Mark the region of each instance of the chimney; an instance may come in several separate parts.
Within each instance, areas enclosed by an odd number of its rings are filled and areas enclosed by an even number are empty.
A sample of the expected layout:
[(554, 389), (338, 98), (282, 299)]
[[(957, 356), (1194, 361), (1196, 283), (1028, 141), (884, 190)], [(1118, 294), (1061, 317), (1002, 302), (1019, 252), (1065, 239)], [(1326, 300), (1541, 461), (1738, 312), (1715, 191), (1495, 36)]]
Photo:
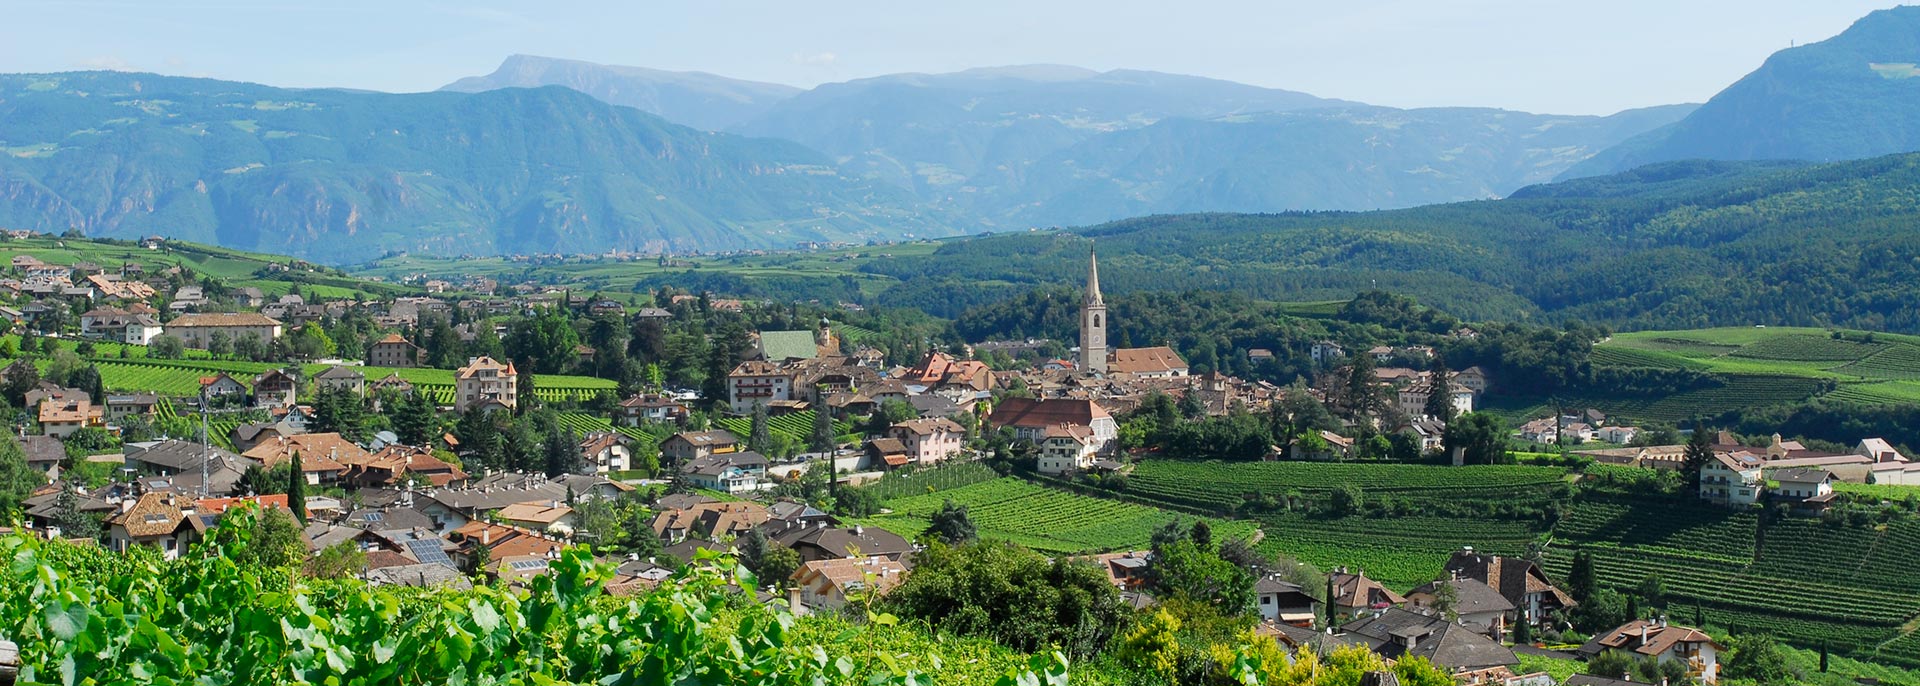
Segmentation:
[(857, 536), (863, 535), (864, 531), (862, 526), (857, 524), (854, 528), (854, 534)]
[(799, 611), (802, 606), (801, 599), (801, 590), (797, 587), (788, 589), (786, 596), (790, 611)]
[(1643, 646), (1647, 644), (1649, 637), (1649, 622), (1642, 622), (1640, 629), (1639, 645)]
[(491, 531), (489, 527), (483, 527), (482, 531), (481, 544), (484, 546), (490, 546)]

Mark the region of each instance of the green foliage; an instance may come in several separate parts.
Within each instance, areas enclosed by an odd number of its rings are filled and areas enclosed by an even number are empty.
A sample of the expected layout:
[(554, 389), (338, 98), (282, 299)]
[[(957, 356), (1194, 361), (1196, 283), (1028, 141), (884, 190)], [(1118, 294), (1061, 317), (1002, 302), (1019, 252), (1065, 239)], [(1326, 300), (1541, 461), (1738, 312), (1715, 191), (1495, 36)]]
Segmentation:
[(1773, 637), (1765, 634), (1747, 634), (1734, 637), (1729, 646), (1731, 653), (1724, 659), (1723, 674), (1728, 679), (1748, 680), (1764, 686), (1794, 683), (1800, 678), (1791, 669), (1784, 654), (1777, 645)]
[(1465, 464), (1484, 465), (1512, 464), (1514, 460), (1508, 445), (1508, 430), (1497, 416), (1483, 412), (1474, 412), (1459, 416), (1447, 425), (1444, 437), (1444, 447), (1450, 453), (1457, 450), (1462, 453)]
[(977, 533), (965, 506), (956, 504), (950, 500), (946, 500), (938, 511), (934, 512), (930, 518), (928, 530), (922, 535), (931, 536), (948, 545), (961, 545), (977, 539)]
[(24, 514), (22, 503), (38, 488), (46, 483), (45, 474), (29, 466), (24, 453), (17, 442), (10, 440), (0, 440), (0, 517), (10, 521), (16, 520)]
[[(1148, 543), (1154, 530), (1182, 518), (1166, 511), (1135, 504), (1068, 493), (1012, 478), (1002, 478), (927, 494), (889, 499), (886, 504), (893, 511), (865, 521), (913, 539), (928, 529), (932, 517), (950, 501), (967, 507), (967, 513), (980, 538), (1012, 541), (1042, 552), (1068, 554), (1102, 551), (1141, 549)], [(1213, 521), (1217, 538), (1245, 538), (1251, 536), (1254, 524), (1242, 521)]]
[(985, 541), (959, 546), (936, 544), (920, 555), (912, 574), (880, 602), (883, 609), (906, 618), (923, 620), (942, 633), (988, 637), (1015, 650), (1026, 652), (1055, 647), (1076, 658), (1088, 658), (1100, 652), (1127, 624), (1131, 611), (1103, 572), (1093, 565), (1064, 559), (1052, 560), (1005, 542)]

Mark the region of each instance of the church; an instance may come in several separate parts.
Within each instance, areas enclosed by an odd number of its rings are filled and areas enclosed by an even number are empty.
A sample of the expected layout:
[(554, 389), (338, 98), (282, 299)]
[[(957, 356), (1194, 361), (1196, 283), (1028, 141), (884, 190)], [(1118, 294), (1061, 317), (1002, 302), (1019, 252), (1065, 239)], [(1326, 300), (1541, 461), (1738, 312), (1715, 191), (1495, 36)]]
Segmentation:
[(1112, 373), (1128, 374), (1141, 378), (1174, 378), (1189, 376), (1188, 364), (1169, 346), (1137, 348), (1108, 349), (1107, 342), (1108, 315), (1099, 284), (1097, 257), (1090, 251), (1088, 280), (1081, 308), (1078, 371), (1095, 375), (1106, 375)]

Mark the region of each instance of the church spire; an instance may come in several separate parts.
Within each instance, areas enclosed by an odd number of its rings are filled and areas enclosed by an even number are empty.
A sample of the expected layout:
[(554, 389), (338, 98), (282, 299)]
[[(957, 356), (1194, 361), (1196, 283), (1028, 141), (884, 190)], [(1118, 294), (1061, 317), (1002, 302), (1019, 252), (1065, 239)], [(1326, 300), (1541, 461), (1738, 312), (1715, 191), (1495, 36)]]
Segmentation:
[(1097, 254), (1090, 248), (1089, 272), (1084, 301), (1087, 305), (1104, 305), (1099, 285), (1097, 262)]

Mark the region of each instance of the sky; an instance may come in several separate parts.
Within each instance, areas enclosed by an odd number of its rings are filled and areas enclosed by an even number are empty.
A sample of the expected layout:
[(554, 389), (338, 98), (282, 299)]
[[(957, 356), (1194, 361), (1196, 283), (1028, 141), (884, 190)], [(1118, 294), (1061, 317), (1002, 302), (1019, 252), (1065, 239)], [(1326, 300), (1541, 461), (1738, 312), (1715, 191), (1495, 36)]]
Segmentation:
[(1703, 101), (1784, 47), (1831, 37), (1868, 12), (1897, 3), (1850, 0), (1288, 0), (1145, 2), (1134, 0), (972, 0), (957, 2), (738, 0), (527, 1), (349, 0), (297, 3), (278, 0), (0, 0), (0, 73), (116, 69), (250, 81), (286, 87), (345, 87), (399, 92), (433, 90), (458, 78), (491, 72), (507, 55), (518, 53), (675, 70), (690, 70), (802, 86), (898, 72), (944, 72), (976, 67), (1045, 63), (1191, 74), (1389, 106), (1488, 106), (1543, 113), (1604, 114), (1635, 107)]

